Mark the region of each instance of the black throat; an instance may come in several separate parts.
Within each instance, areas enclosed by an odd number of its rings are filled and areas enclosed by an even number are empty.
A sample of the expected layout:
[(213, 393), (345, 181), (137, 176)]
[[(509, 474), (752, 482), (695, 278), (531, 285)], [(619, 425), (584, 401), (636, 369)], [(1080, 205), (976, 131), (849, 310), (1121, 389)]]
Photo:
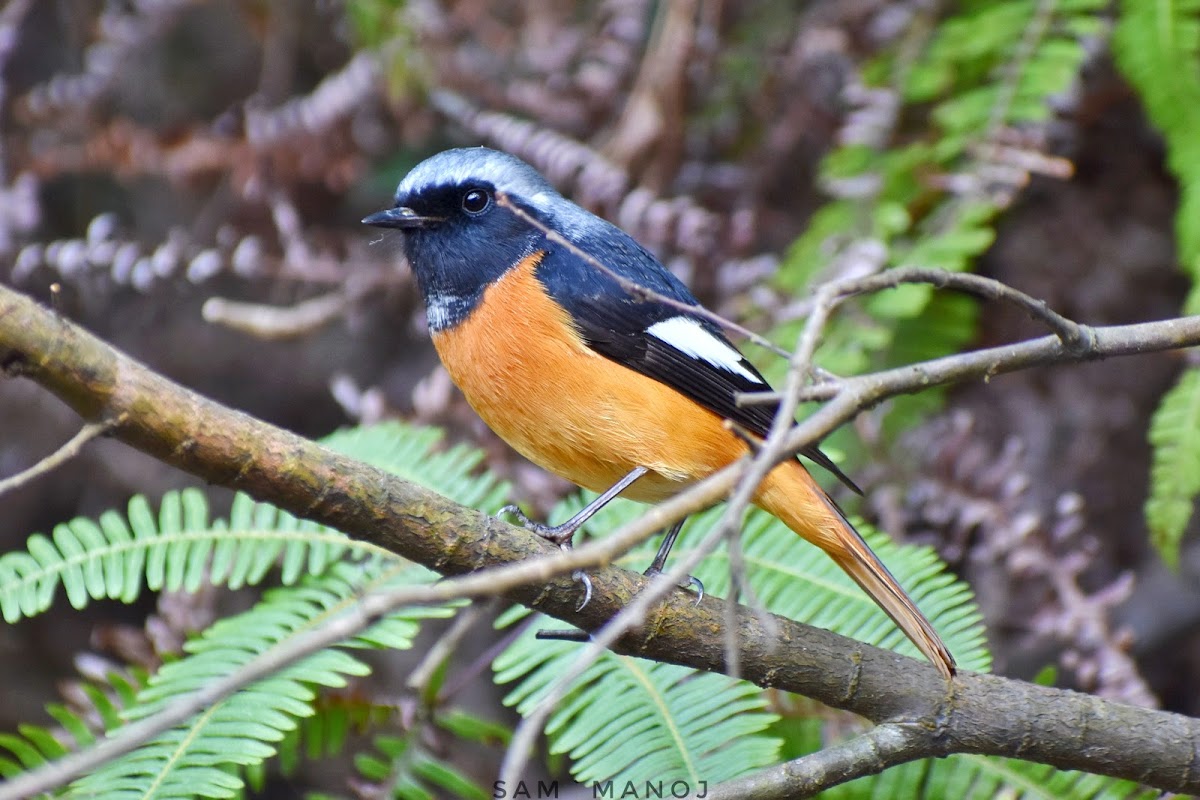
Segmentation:
[(467, 319), (478, 305), (486, 288), (538, 249), (544, 235), (505, 209), (497, 208), (484, 219), (470, 220), (453, 217), (435, 228), (408, 232), (404, 236), (405, 255), (415, 274), (426, 305), (429, 327), (434, 332), (450, 329)]

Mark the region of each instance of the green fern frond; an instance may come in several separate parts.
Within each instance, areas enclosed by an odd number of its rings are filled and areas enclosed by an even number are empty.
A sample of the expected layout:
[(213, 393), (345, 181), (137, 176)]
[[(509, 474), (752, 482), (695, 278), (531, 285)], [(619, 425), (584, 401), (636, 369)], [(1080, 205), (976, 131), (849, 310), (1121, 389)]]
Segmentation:
[[(512, 732), (501, 724), (483, 719), (463, 710), (423, 707), (415, 720), (402, 724), (404, 740), (385, 734), (373, 738), (375, 753), (360, 753), (354, 758), (364, 780), (376, 783), (381, 797), (388, 787), (419, 786), (427, 794), (474, 798), (484, 791), (438, 756), (461, 749), (448, 741), (449, 737), (485, 747), (498, 748), (508, 745)], [(400, 713), (395, 702), (380, 703), (356, 692), (322, 695), (313, 705), (313, 716), (303, 719), (277, 744), (277, 759), (249, 766), (245, 774), (247, 785), (255, 791), (261, 791), (266, 784), (269, 769), (275, 767), (284, 777), (293, 775), (302, 762), (334, 757), (344, 752), (351, 734), (364, 736), (397, 719)], [(394, 787), (391, 794), (397, 797), (415, 796)], [(435, 752), (427, 747), (431, 738), (439, 742)]]
[[(0, 556), (0, 607), (10, 621), (46, 610), (61, 585), (75, 608), (105, 597), (132, 603), (143, 590), (192, 590), (206, 583), (237, 587), (260, 582), (276, 563), (287, 586), (268, 593), (258, 606), (243, 615), (222, 621), (186, 646), (188, 656), (163, 668), (145, 687), (114, 683), (122, 702), (115, 706), (100, 690), (84, 685), (107, 729), (154, 713), (172, 698), (228, 673), (269, 647), (301, 633), (350, 604), (362, 592), (383, 584), (432, 580), (433, 574), (370, 545), (241, 496), (235, 498), (229, 521), (211, 520), (204, 495), (195, 489), (165, 495), (156, 515), (144, 497), (133, 498), (126, 516), (107, 511), (96, 522), (82, 518), (57, 527), (52, 537), (32, 536), (27, 551)], [(74, 796), (233, 797), (242, 785), (239, 768), (250, 777), (300, 719), (313, 713), (314, 686), (338, 686), (367, 667), (342, 649), (329, 649), (243, 691), (133, 754), (80, 781)], [(441, 431), (391, 423), (334, 434), (326, 444), (466, 503), (494, 512), (506, 498), (507, 486), (477, 469), (483, 454), (461, 446), (438, 451)], [(0, 746), (14, 758), (0, 757), (0, 773), (14, 774), (95, 738), (81, 717), (56, 705), (47, 709), (65, 730), (61, 744), (41, 727), (24, 727), (19, 735), (0, 739)], [(450, 613), (447, 606), (405, 611), (382, 620), (342, 647), (410, 647), (421, 619)], [(359, 556), (355, 563), (338, 561), (347, 555)]]
[[(313, 715), (299, 720), (295, 728), (287, 732), (277, 745), (276, 765), (283, 776), (292, 776), (304, 761), (312, 761), (332, 757), (342, 753), (351, 734), (362, 735), (392, 718), (396, 713), (395, 705), (375, 703), (366, 697), (326, 693), (318, 697), (312, 707)], [(247, 785), (259, 792), (266, 783), (268, 761), (247, 767), (246, 774)]]
[[(444, 796), (482, 800), (488, 793), (436, 754), (458, 750), (446, 737), (492, 748), (506, 746), (512, 735), (508, 728), (458, 709), (438, 710), (425, 720), (420, 713), (415, 724), (404, 724), (402, 736), (380, 734), (371, 739), (375, 752), (359, 752), (353, 760), (364, 781), (358, 793), (366, 793), (366, 782), (373, 783), (374, 796), (393, 796), (399, 798)], [(284, 776), (293, 775), (302, 759), (312, 761), (342, 754), (350, 732), (363, 735), (399, 715), (395, 703), (383, 705), (355, 695), (327, 696), (318, 699), (312, 717), (302, 720), (278, 745), (278, 768)], [(266, 763), (247, 770), (247, 783), (258, 792), (266, 783)], [(427, 746), (431, 737), (438, 742), (436, 753)]]
[[(573, 775), (581, 782), (651, 778), (655, 780), (721, 781), (778, 761), (779, 741), (762, 733), (775, 720), (760, 689), (744, 682), (665, 664), (654, 663), (606, 652), (586, 671), (573, 693), (552, 715), (547, 726), (551, 752), (570, 755)], [(528, 714), (556, 678), (578, 655), (578, 644), (536, 640), (531, 627), (493, 663), (497, 683), (519, 682), (503, 701)]]
[[(1175, 221), (1179, 260), (1193, 278), (1200, 277), (1200, 142), (1195, 135), (1200, 126), (1200, 2), (1196, 0), (1178, 0), (1168, 3), (1123, 0), (1113, 38), (1113, 50), (1117, 65), (1134, 86), (1149, 116), (1167, 142), (1167, 164), (1179, 183), (1180, 199)], [(1200, 306), (1200, 297), (1193, 291), (1185, 313), (1195, 314)]]
[(293, 580), (300, 565), (315, 571), (349, 552), (363, 555), (387, 555), (379, 548), (311, 523), (302, 523), (265, 504), (258, 504), (243, 495), (235, 499), (230, 523), (209, 520), (207, 500), (199, 490), (188, 489), (164, 495), (157, 516), (143, 496), (131, 498), (125, 518), (110, 509), (95, 520), (80, 518), (56, 526), (51, 539), (36, 533), (27, 541), (27, 551), (0, 555), (0, 609), (8, 623), (48, 610), (61, 585), (73, 607), (80, 610), (93, 600), (115, 599), (129, 604), (144, 591), (196, 591), (202, 585), (227, 585), (232, 589), (260, 583), (282, 554), (286, 576)]
[(1173, 567), (1178, 562), (1180, 542), (1192, 515), (1196, 497), (1200, 492), (1200, 369), (1192, 368), (1183, 373), (1175, 387), (1168, 391), (1152, 420), (1148, 434), (1153, 453), (1149, 494), (1145, 507), (1145, 514), (1152, 541), (1164, 560)]
[(354, 760), (356, 769), (364, 779), (378, 785), (373, 796), (392, 797), (402, 800), (414, 800), (439, 797), (458, 798), (465, 800), (488, 800), (491, 794), (465, 774), (445, 761), (431, 754), (414, 736), (378, 736), (372, 741), (379, 754), (359, 753)]
[[(106, 682), (88, 679), (75, 684), (82, 696), (75, 700), (76, 709), (60, 703), (49, 703), (46, 707), (47, 714), (59, 725), (58, 729), (53, 730), (39, 725), (21, 724), (16, 734), (0, 733), (0, 778), (10, 778), (46, 763), (70, 752), (90, 745), (96, 741), (98, 732), (110, 731), (123, 724), (121, 717), (122, 709), (133, 703), (137, 691), (148, 680), (144, 670), (136, 669), (127, 675), (115, 671), (106, 676)], [(13, 757), (2, 755), (5, 750)]]
[(1045, 765), (1014, 760), (973, 755), (955, 755), (942, 759), (932, 759), (900, 765), (877, 775), (853, 781), (822, 793), (821, 800), (853, 800), (882, 797), (902, 797), (914, 800), (952, 798), (959, 800), (990, 800), (1001, 797), (1011, 800), (1151, 800), (1160, 796), (1159, 792), (1148, 790), (1133, 783), (1079, 772), (1061, 771)]
[[(0, 555), (0, 610), (9, 624), (49, 609), (60, 585), (76, 610), (97, 599), (116, 599), (128, 604), (136, 600), (144, 589), (194, 592), (202, 585), (225, 585), (233, 589), (259, 584), (277, 563), (281, 567), (281, 580), (289, 585), (305, 574), (318, 574), (346, 555), (394, 558), (388, 551), (307, 520), (303, 520), (240, 493), (234, 500), (228, 521), (210, 521), (206, 497), (198, 489), (166, 493), (156, 515), (144, 497), (133, 497), (124, 518), (111, 509), (94, 521), (84, 517), (56, 526), (51, 537), (35, 534), (29, 538), (26, 551)], [(389, 423), (335, 433), (324, 444), (443, 494), (459, 502), (488, 511), (498, 510), (507, 497), (508, 486), (477, 468), (483, 456), (480, 450), (459, 446), (436, 452), (442, 434), (437, 429)]]
[[(276, 744), (297, 726), (296, 719), (312, 715), (316, 687), (342, 687), (349, 677), (366, 675), (370, 668), (343, 650), (334, 648), (318, 652), (216, 704), (144, 746), (71, 785), (71, 796), (118, 798), (234, 797), (244, 785), (234, 766), (252, 766), (274, 755)], [(264, 651), (311, 630), (351, 608), (362, 593), (396, 585), (431, 581), (437, 576), (420, 567), (398, 563), (373, 562), (369, 564), (334, 564), (324, 576), (306, 578), (296, 586), (268, 591), (258, 605), (243, 614), (217, 622), (200, 637), (186, 644), (187, 657), (162, 667), (123, 716), (130, 721), (159, 712), (175, 698), (232, 673)], [(360, 646), (410, 647), (423, 619), (450, 615), (449, 605), (402, 610), (381, 621), (350, 643)]]
[(0, 735), (0, 750), (7, 750), (16, 760), (0, 755), (0, 777), (8, 778), (39, 766), (61, 756), (64, 750), (63, 746), (44, 729), (23, 725), (19, 729), (20, 735), (4, 733)]
[(322, 439), (322, 444), (336, 451), (380, 468), (400, 478), (428, 488), (457, 502), (493, 514), (508, 501), (509, 485), (485, 471), (478, 470), (486, 455), (480, 448), (461, 444), (438, 450), (445, 433), (441, 429), (390, 421), (369, 426), (344, 429)]
[[(923, 128), (890, 132), (906, 144), (855, 141), (828, 154), (821, 168), (822, 182), (840, 195), (815, 213), (808, 231), (789, 249), (777, 281), (792, 292), (818, 280), (831, 262), (875, 260), (881, 268), (908, 265), (965, 271), (994, 240), (996, 218), (1011, 199), (1013, 188), (994, 193), (984, 168), (993, 151), (997, 135), (1010, 128), (1037, 129), (1052, 115), (1056, 99), (1071, 88), (1087, 55), (1084, 40), (1104, 35), (1107, 4), (1102, 0), (1048, 3), (1043, 0), (979, 0), (959, 6), (957, 14), (937, 24), (929, 41), (902, 40), (895, 50), (865, 69), (864, 79), (922, 113), (895, 118), (919, 120)], [(913, 349), (936, 356), (956, 352), (973, 336), (974, 320), (945, 329), (938, 324), (944, 310), (930, 307), (943, 293), (913, 285), (873, 296), (861, 303), (865, 314), (844, 314), (832, 320), (817, 356), (818, 364), (840, 375), (905, 364), (905, 350)], [(940, 403), (941, 391), (934, 390), (921, 399), (892, 403), (885, 429), (895, 432)], [(790, 324), (771, 333), (776, 342), (792, 345), (798, 328)], [(854, 253), (866, 242), (874, 252), (867, 260)], [(854, 455), (854, 444), (839, 438), (838, 447)]]
[(1072, 84), (1085, 55), (1080, 39), (1102, 35), (1106, 0), (1079, 0), (1047, 3), (1042, 0), (995, 0), (966, 4), (960, 15), (940, 23), (930, 48), (912, 68), (904, 88), (907, 102), (933, 102), (933, 117), (947, 133), (974, 137), (988, 127), (1044, 121), (1052, 110), (1050, 101)]
[[(1113, 49), (1118, 67), (1136, 88), (1147, 113), (1166, 141), (1168, 166), (1178, 182), (1180, 193), (1175, 229), (1179, 261), (1194, 282), (1185, 304), (1184, 313), (1197, 314), (1200, 308), (1200, 224), (1200, 141), (1195, 134), (1200, 128), (1200, 0), (1180, 0), (1170, 3), (1148, 3), (1124, 0), (1114, 34)], [(1200, 371), (1191, 368), (1164, 397), (1152, 421), (1149, 436), (1153, 451), (1153, 465), (1145, 513), (1152, 540), (1165, 561), (1173, 565), (1178, 561), (1179, 542), (1192, 515), (1195, 498), (1200, 491), (1200, 437), (1195, 426), (1200, 419)]]
[[(552, 752), (570, 755), (573, 775), (580, 781), (662, 779), (707, 780), (714, 784), (777, 761), (780, 742), (772, 733), (766, 693), (747, 683), (607, 653), (587, 671), (566, 701), (554, 711), (546, 728)], [(771, 611), (872, 643), (917, 656), (915, 649), (885, 615), (831, 560), (764, 512), (750, 512), (741, 537), (747, 577), (757, 599)], [(986, 672), (990, 665), (979, 614), (968, 587), (952, 577), (929, 548), (900, 547), (863, 525), (864, 536), (937, 627), (963, 668)], [(517, 682), (504, 701), (526, 714), (578, 654), (578, 645), (537, 640), (527, 631), (494, 662), (497, 682)], [(729, 591), (728, 553), (719, 552), (706, 559), (695, 572), (710, 592), (720, 595)], [(618, 500), (599, 512), (588, 525), (594, 530), (612, 530), (637, 517), (644, 507)], [(694, 516), (676, 545), (677, 555), (686, 552), (718, 522), (720, 507)], [(654, 544), (649, 543), (620, 560), (620, 564), (638, 569), (648, 563)], [(555, 510), (554, 519), (568, 516), (584, 502), (577, 498)]]

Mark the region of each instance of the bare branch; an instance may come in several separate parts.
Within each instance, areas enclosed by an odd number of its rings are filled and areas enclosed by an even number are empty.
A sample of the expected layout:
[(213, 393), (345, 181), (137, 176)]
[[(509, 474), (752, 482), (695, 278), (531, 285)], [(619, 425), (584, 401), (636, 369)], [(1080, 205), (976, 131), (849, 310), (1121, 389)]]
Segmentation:
[(933, 739), (934, 732), (909, 724), (883, 723), (859, 735), (798, 759), (713, 787), (708, 794), (712, 800), (741, 800), (746, 797), (761, 800), (810, 797), (827, 789), (856, 778), (879, 773), (890, 767), (935, 754), (938, 748)]
[(60, 448), (31, 467), (13, 476), (0, 480), (0, 495), (13, 490), (51, 471), (77, 455), (86, 443), (105, 433), (111, 428), (111, 423), (88, 423)]
[(465, 636), (493, 605), (492, 603), (483, 602), (472, 605), (457, 613), (451, 625), (432, 645), (409, 675), (405, 683), (407, 688), (420, 694), (425, 694), (430, 682), (444, 662), (452, 655)]
[[(1147, 323), (1087, 328), (1091, 339), (1081, 351), (1069, 352), (1056, 337), (1051, 336), (949, 356), (860, 376), (839, 378), (836, 382), (807, 387), (801, 396), (801, 400), (817, 400), (846, 397), (845, 403), (859, 410), (868, 408), (891, 396), (916, 393), (940, 385), (983, 379), (1031, 368), (1194, 347), (1200, 330), (1200, 317), (1184, 317)], [(746, 403), (779, 402), (780, 393), (748, 393), (739, 398)], [(822, 436), (845, 421), (844, 410), (831, 414), (839, 421), (831, 426), (821, 424)]]
[[(902, 267), (867, 276), (835, 281), (818, 288), (798, 347), (803, 353), (802, 361), (810, 362), (828, 318), (840, 303), (853, 296), (894, 288), (904, 284), (929, 284), (939, 288), (959, 290), (992, 300), (1007, 302), (1025, 311), (1032, 317), (1044, 323), (1062, 341), (1064, 361), (1087, 356), (1095, 344), (1089, 327), (1074, 322), (1049, 308), (1046, 303), (995, 280), (978, 275), (917, 267)], [(798, 398), (802, 401), (829, 399), (841, 391), (847, 382), (861, 380), (852, 377), (832, 379), (804, 389)], [(770, 404), (778, 403), (784, 395), (778, 392), (745, 393), (738, 398), (739, 405)], [(961, 381), (973, 376), (950, 377), (941, 382)], [(920, 391), (934, 384), (921, 384), (911, 391)], [(918, 364), (900, 369), (917, 369), (923, 366)]]
[(353, 301), (345, 291), (335, 291), (306, 300), (289, 307), (282, 307), (253, 303), (246, 303), (213, 296), (205, 301), (201, 312), (205, 321), (247, 333), (264, 340), (293, 339), (319, 329), (344, 313)]

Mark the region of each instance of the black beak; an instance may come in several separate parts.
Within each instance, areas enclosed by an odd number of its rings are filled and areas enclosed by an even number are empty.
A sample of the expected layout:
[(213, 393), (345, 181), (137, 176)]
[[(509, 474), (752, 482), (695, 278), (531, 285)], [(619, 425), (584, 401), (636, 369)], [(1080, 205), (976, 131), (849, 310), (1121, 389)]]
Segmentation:
[(420, 216), (410, 208), (404, 207), (393, 207), (370, 215), (362, 219), (363, 224), (384, 228), (389, 228), (405, 230), (426, 228), (443, 221), (442, 218), (434, 217)]

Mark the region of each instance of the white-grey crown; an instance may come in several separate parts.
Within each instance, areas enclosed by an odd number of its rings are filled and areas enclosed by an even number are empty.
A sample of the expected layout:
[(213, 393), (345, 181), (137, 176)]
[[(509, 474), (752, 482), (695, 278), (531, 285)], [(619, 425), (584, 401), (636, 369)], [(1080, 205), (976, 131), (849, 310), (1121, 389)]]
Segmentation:
[(473, 181), (490, 182), (497, 190), (513, 196), (529, 200), (540, 194), (558, 195), (546, 179), (532, 167), (510, 154), (484, 147), (473, 147), (448, 150), (426, 159), (411, 170), (400, 183), (396, 192), (397, 203), (432, 187), (465, 185)]

